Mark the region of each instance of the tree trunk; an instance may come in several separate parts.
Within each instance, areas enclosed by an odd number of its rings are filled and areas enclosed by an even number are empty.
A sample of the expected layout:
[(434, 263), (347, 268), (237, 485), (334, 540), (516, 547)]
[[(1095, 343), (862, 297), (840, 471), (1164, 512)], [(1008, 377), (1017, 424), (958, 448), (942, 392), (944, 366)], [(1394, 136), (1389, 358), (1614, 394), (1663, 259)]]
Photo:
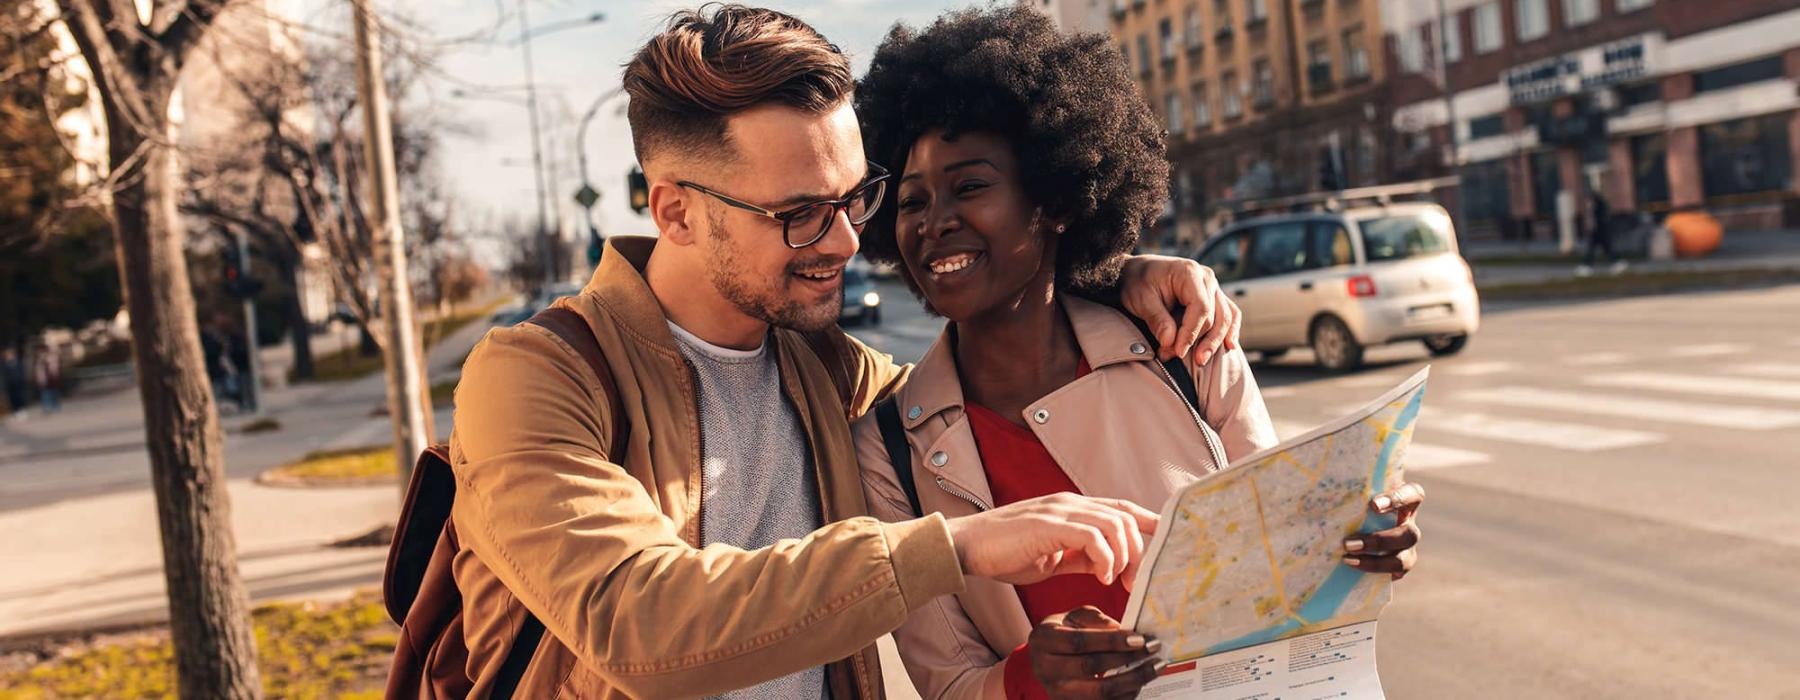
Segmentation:
[(287, 324), (290, 330), (293, 355), (292, 378), (297, 381), (311, 379), (315, 374), (311, 342), (311, 329), (305, 313), (301, 297), (302, 292), (300, 271), (301, 265), (298, 253), (290, 244), (278, 243), (277, 264), (281, 267), (279, 271), (291, 292), (286, 305)]
[[(184, 233), (177, 209), (176, 154), (167, 146), (148, 144), (110, 108), (108, 116), (111, 163), (128, 163), (141, 146), (149, 150), (113, 193), (117, 257), (130, 321), (160, 530), (179, 692), (182, 698), (256, 698), (262, 695), (246, 591), (240, 581), (216, 408), (205, 372), (183, 243)], [(167, 114), (167, 90), (146, 98), (159, 117)], [(173, 130), (163, 121), (164, 136), (173, 142)]]

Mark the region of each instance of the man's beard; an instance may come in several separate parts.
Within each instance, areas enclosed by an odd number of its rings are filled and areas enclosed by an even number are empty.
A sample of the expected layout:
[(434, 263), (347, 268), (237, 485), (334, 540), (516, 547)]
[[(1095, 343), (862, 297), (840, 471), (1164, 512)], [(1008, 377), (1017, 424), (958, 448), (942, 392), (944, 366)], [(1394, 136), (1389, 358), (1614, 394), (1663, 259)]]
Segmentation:
[(818, 303), (810, 305), (784, 298), (781, 292), (792, 279), (794, 271), (821, 267), (822, 261), (843, 262), (823, 256), (792, 261), (779, 280), (770, 280), (756, 288), (755, 280), (746, 280), (744, 269), (739, 263), (739, 252), (735, 242), (726, 231), (722, 216), (709, 217), (709, 235), (712, 241), (708, 262), (708, 271), (715, 289), (727, 300), (747, 315), (776, 327), (808, 332), (825, 330), (834, 326), (842, 309), (842, 295), (838, 294)]

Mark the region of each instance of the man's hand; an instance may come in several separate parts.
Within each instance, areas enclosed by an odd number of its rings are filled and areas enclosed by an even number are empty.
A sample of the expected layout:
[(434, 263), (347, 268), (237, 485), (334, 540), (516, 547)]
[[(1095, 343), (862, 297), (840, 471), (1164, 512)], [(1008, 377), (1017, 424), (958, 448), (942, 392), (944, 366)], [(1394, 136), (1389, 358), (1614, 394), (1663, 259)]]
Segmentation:
[(964, 572), (1016, 585), (1035, 583), (1056, 575), (1081, 573), (1092, 574), (1107, 586), (1122, 576), (1130, 586), (1149, 535), (1153, 535), (1159, 516), (1126, 500), (1093, 498), (1069, 493), (1059, 493), (1023, 501), (973, 515), (949, 519), (947, 525)]
[(1161, 647), (1160, 641), (1121, 628), (1118, 622), (1093, 606), (1084, 606), (1044, 620), (1032, 630), (1027, 643), (1033, 673), (1050, 698), (1135, 698), (1146, 684), (1155, 679), (1167, 663), (1156, 656)]
[(1417, 547), (1421, 534), (1415, 515), (1424, 498), (1424, 487), (1408, 482), (1388, 493), (1375, 496), (1369, 503), (1370, 509), (1378, 513), (1397, 513), (1396, 527), (1372, 533), (1353, 535), (1344, 541), (1344, 563), (1365, 572), (1390, 574), (1395, 581), (1401, 579), (1416, 565)]
[[(1241, 313), (1220, 288), (1213, 270), (1190, 259), (1155, 255), (1139, 255), (1128, 258), (1122, 270), (1121, 300), (1128, 311), (1146, 322), (1159, 342), (1159, 357), (1164, 360), (1191, 355), (1196, 363), (1204, 366), (1216, 353), (1237, 348)], [(1185, 309), (1178, 326), (1171, 313), (1177, 308)]]

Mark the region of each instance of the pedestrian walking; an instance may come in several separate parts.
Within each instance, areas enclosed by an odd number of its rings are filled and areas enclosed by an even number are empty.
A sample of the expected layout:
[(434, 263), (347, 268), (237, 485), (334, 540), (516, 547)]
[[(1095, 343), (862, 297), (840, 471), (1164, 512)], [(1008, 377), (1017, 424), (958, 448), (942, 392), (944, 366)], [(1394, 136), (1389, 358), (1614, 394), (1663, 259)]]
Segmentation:
[(16, 349), (8, 347), (0, 358), (0, 383), (4, 383), (8, 409), (11, 414), (17, 414), (25, 408), (27, 397), (27, 374), (24, 361)]
[(1627, 267), (1626, 261), (1617, 254), (1612, 237), (1613, 232), (1610, 223), (1610, 209), (1606, 200), (1597, 190), (1590, 192), (1590, 210), (1592, 221), (1584, 262), (1576, 268), (1577, 277), (1587, 277), (1593, 274), (1597, 253), (1603, 250), (1610, 263), (1609, 273), (1615, 275), (1622, 273)]
[(34, 369), (34, 378), (39, 395), (44, 414), (52, 414), (60, 411), (64, 376), (59, 351), (52, 345), (46, 344), (41, 347)]

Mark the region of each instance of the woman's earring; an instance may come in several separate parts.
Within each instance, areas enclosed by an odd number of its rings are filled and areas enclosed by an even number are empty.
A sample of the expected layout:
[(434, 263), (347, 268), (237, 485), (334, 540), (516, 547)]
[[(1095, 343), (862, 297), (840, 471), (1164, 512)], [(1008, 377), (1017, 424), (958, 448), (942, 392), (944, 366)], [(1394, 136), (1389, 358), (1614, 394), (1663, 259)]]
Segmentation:
[(1066, 226), (1062, 224), (1058, 224), (1055, 228), (1055, 232), (1058, 234), (1064, 233), (1066, 229)]

